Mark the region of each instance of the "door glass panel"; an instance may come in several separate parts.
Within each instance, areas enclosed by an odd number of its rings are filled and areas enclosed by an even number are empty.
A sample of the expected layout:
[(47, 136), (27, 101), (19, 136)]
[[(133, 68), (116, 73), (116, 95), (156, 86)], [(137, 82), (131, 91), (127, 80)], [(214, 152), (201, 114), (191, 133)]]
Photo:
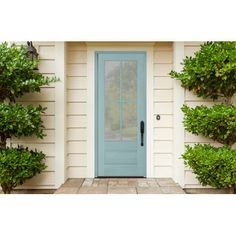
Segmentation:
[(136, 140), (137, 132), (137, 107), (136, 102), (131, 102), (133, 103), (123, 103), (122, 116), (122, 140), (125, 140), (132, 141)]
[(122, 64), (122, 99), (126, 101), (136, 101), (137, 85), (137, 65), (136, 61), (123, 61)]
[(136, 140), (137, 132), (137, 67), (137, 63), (133, 60), (128, 61), (105, 61), (105, 140), (113, 141), (124, 140)]
[(105, 100), (110, 100), (113, 102), (119, 100), (120, 96), (120, 61), (105, 61)]
[(105, 61), (105, 139), (108, 140), (120, 140), (121, 136), (120, 127), (120, 73), (120, 61)]
[(107, 99), (106, 103), (105, 112), (105, 139), (110, 141), (115, 140), (119, 140), (121, 139), (120, 122), (120, 103), (118, 102), (111, 102), (111, 101)]

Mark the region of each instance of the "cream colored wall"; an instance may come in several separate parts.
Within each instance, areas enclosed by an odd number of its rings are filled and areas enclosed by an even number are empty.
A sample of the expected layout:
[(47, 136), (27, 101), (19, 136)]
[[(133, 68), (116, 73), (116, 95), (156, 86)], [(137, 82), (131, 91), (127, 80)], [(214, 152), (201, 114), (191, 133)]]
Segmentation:
[(87, 96), (89, 96), (87, 93), (87, 48), (85, 43), (76, 43), (72, 42), (67, 44), (67, 145), (68, 143), (67, 151), (68, 153), (66, 158), (67, 160), (67, 177), (72, 178), (86, 177), (87, 167)]
[[(42, 118), (44, 122), (45, 130), (46, 137), (42, 140), (35, 137), (27, 137), (19, 139), (12, 139), (12, 146), (21, 145), (27, 146), (30, 148), (35, 149), (42, 151), (46, 154), (46, 161), (47, 169), (29, 181), (28, 181), (23, 185), (18, 188), (43, 188), (47, 189), (54, 188), (55, 182), (55, 143), (54, 139), (55, 133), (55, 85), (51, 84), (50, 86), (43, 86), (40, 93), (25, 94), (23, 97), (17, 100), (24, 105), (29, 103), (37, 105), (39, 104), (48, 108)], [(51, 76), (55, 75), (55, 47), (54, 42), (34, 42), (34, 45), (39, 53), (40, 63), (39, 68), (39, 72), (47, 76)]]
[[(154, 112), (153, 116), (154, 130), (153, 134), (154, 140), (154, 151), (153, 155), (154, 161), (154, 177), (172, 177), (173, 173), (173, 82), (168, 74), (171, 70), (173, 66), (173, 43), (161, 42), (154, 45), (154, 71), (153, 86), (153, 90), (154, 98)], [(161, 119), (156, 121), (156, 115), (159, 114)]]

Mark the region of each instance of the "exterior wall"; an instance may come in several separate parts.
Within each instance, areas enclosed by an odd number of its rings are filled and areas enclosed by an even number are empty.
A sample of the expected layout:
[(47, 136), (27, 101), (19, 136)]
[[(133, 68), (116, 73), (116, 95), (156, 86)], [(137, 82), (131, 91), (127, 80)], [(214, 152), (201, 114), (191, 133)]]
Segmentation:
[[(154, 93), (153, 99), (154, 105), (153, 123), (154, 129), (153, 135), (154, 139), (154, 151), (153, 155), (154, 161), (154, 177), (172, 177), (173, 173), (173, 81), (168, 74), (171, 70), (173, 66), (173, 44), (165, 42), (161, 43), (156, 43), (154, 46), (154, 66), (153, 91), (149, 91)], [(155, 119), (157, 114), (161, 115), (160, 116), (160, 120)]]
[[(44, 122), (46, 138), (45, 136), (42, 140), (35, 137), (27, 137), (19, 139), (13, 139), (11, 146), (23, 145), (33, 149), (37, 149), (46, 153), (46, 161), (47, 169), (40, 174), (36, 176), (32, 179), (28, 181), (22, 186), (18, 188), (43, 188), (47, 189), (54, 188), (55, 184), (55, 85), (54, 84), (42, 87), (41, 93), (37, 93), (27, 94), (17, 100), (24, 105), (29, 103), (37, 105), (39, 104), (48, 108), (42, 118)], [(39, 53), (40, 63), (39, 68), (39, 72), (45, 75), (50, 77), (55, 75), (55, 46), (54, 42), (34, 42), (35, 47)]]
[(85, 43), (68, 43), (67, 48), (67, 146), (67, 177), (72, 178), (87, 177), (87, 111), (87, 56), (87, 48)]
[[(92, 82), (88, 81), (87, 68), (88, 64), (87, 53), (87, 47), (85, 43), (69, 42), (67, 46), (67, 140), (68, 148), (67, 161), (68, 165), (67, 172), (69, 178), (84, 177), (88, 176), (88, 156), (87, 158), (88, 148), (94, 148), (92, 147), (87, 147), (87, 127), (88, 121), (87, 106), (89, 93), (87, 84)], [(173, 86), (172, 79), (168, 76), (173, 64), (173, 50), (172, 43), (156, 43), (153, 48), (153, 86), (153, 90), (148, 92), (153, 94), (153, 112), (152, 116), (154, 129), (153, 132), (153, 141), (154, 151), (152, 156), (153, 160), (153, 177), (172, 177), (173, 159)], [(155, 117), (158, 113), (161, 117), (161, 120), (157, 121)], [(114, 43), (113, 47), (117, 47)]]

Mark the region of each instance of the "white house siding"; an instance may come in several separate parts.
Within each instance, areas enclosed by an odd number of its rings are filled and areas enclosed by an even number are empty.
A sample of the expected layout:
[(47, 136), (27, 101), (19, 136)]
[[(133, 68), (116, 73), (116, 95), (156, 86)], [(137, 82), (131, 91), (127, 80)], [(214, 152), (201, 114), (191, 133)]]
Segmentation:
[[(173, 66), (173, 47), (172, 43), (165, 42), (161, 42), (154, 45), (154, 63), (153, 94), (154, 104), (153, 124), (154, 130), (153, 134), (154, 140), (154, 151), (153, 155), (154, 161), (154, 177), (172, 177), (173, 172), (172, 167), (173, 169), (173, 82), (168, 74), (171, 70)], [(157, 114), (160, 115), (160, 120), (155, 119)]]
[(86, 177), (87, 167), (87, 95), (87, 48), (85, 43), (68, 42), (67, 45), (67, 146), (67, 153), (68, 153), (66, 158), (67, 162), (67, 177), (72, 178)]
[[(42, 188), (47, 189), (54, 188), (55, 182), (55, 152), (54, 148), (55, 122), (55, 116), (54, 112), (55, 108), (55, 85), (51, 84), (50, 86), (43, 86), (40, 93), (25, 94), (23, 97), (17, 100), (23, 104), (33, 104), (37, 105), (39, 104), (48, 108), (42, 118), (44, 122), (45, 129), (45, 133), (47, 136), (43, 139), (38, 139), (35, 137), (27, 137), (19, 139), (13, 138), (12, 142), (12, 146), (16, 146), (17, 144), (27, 146), (30, 148), (35, 149), (42, 151), (46, 154), (46, 161), (47, 169), (29, 181), (28, 181), (23, 185), (18, 188)], [(51, 76), (55, 75), (55, 47), (54, 42), (34, 42), (34, 45), (39, 53), (40, 63), (39, 68), (39, 72), (47, 76)], [(18, 44), (23, 44), (22, 42)]]

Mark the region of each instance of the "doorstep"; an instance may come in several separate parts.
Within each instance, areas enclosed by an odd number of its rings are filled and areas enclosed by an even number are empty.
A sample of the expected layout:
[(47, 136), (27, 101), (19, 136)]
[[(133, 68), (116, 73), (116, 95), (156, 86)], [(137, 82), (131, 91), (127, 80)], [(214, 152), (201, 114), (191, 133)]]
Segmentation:
[(86, 179), (80, 178), (75, 179), (69, 179), (59, 188), (55, 192), (55, 194), (185, 194), (184, 190), (176, 183), (170, 178), (84, 178)]

